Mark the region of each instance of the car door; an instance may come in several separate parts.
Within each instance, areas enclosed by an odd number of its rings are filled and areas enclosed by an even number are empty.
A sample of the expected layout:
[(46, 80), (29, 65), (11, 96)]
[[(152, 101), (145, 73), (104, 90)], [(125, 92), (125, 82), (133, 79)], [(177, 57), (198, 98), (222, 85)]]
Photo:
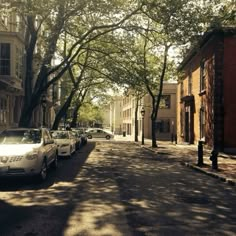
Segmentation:
[(73, 151), (71, 152), (75, 152), (76, 150), (76, 140), (74, 136), (71, 131), (68, 131), (68, 134), (72, 148)]
[(46, 152), (46, 156), (48, 157), (49, 164), (50, 163), (54, 160), (56, 153), (56, 147), (52, 138), (51, 137), (51, 136), (47, 130), (44, 130), (43, 134), (44, 133), (45, 149), (47, 153)]
[(96, 134), (97, 134), (98, 139), (99, 138), (102, 138), (104, 135), (102, 130), (98, 129)]

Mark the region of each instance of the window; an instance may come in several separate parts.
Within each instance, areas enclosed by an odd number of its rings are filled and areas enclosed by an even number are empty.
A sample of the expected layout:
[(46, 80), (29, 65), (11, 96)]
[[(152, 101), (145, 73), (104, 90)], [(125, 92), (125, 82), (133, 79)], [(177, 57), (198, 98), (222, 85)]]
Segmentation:
[(202, 107), (200, 109), (200, 139), (204, 139), (205, 137), (205, 109), (206, 108)]
[(191, 95), (192, 93), (192, 72), (189, 72), (188, 79), (188, 94)]
[(10, 44), (8, 43), (1, 43), (0, 46), (0, 75), (10, 75)]
[(16, 47), (16, 76), (20, 79), (22, 79), (23, 75), (22, 76), (23, 72), (23, 50), (20, 48)]
[(7, 114), (7, 99), (2, 97), (0, 97), (0, 124), (6, 124), (7, 116), (6, 118)]
[(184, 134), (184, 111), (185, 110), (181, 109), (180, 116), (180, 131), (182, 137)]
[(204, 91), (206, 88), (206, 61), (202, 61), (200, 64), (200, 92)]
[(162, 95), (162, 98), (161, 99), (159, 108), (164, 109), (169, 109), (170, 108), (170, 104), (171, 96), (169, 95)]
[(170, 120), (158, 120), (156, 123), (156, 128), (157, 132), (162, 133), (169, 133), (170, 131)]
[(184, 91), (183, 80), (180, 84), (180, 97), (182, 98), (184, 95)]

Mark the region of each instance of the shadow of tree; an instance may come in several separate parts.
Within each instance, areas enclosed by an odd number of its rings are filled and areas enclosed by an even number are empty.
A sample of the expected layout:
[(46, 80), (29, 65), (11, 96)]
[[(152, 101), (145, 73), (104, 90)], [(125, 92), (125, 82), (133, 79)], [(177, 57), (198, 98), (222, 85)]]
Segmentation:
[(236, 231), (234, 224), (236, 218), (235, 207), (235, 200), (236, 194), (233, 188), (219, 183), (214, 179), (210, 179), (206, 176), (179, 165), (172, 153), (162, 155), (154, 154), (131, 143), (105, 142), (90, 142), (82, 151), (69, 160), (64, 159), (60, 161), (60, 165), (58, 171), (50, 173), (49, 182), (36, 186), (26, 183), (21, 186), (16, 186), (9, 190), (1, 187), (0, 200), (1, 211), (7, 214), (1, 214), (0, 221), (0, 235), (70, 235), (116, 235), (213, 235), (233, 235)]

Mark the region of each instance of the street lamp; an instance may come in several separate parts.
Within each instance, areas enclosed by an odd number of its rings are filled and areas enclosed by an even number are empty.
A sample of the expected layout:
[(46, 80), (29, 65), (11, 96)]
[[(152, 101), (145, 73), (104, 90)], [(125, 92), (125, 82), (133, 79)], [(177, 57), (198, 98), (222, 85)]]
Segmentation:
[(47, 126), (46, 125), (46, 116), (45, 118), (46, 114), (46, 109), (47, 103), (46, 96), (44, 93), (41, 98), (41, 103), (43, 111), (43, 127)]
[(141, 110), (142, 122), (142, 145), (144, 145), (144, 122), (145, 110), (143, 106)]

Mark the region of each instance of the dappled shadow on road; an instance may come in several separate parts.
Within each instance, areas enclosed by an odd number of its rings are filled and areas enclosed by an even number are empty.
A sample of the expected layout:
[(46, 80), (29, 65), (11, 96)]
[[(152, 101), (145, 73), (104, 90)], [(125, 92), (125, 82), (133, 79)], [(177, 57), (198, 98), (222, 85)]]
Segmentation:
[[(194, 235), (209, 235), (232, 235), (236, 233), (236, 228), (233, 223), (236, 219), (235, 203), (236, 195), (235, 189), (231, 187), (223, 185), (217, 181), (180, 165), (173, 153), (160, 153), (154, 154), (149, 151), (141, 149), (139, 154), (132, 151), (127, 156), (127, 148), (125, 153), (119, 153), (111, 152), (108, 156), (117, 156), (117, 160), (113, 162), (113, 168), (114, 176), (119, 187), (121, 198), (126, 210), (127, 219), (129, 224), (133, 230), (134, 235), (138, 235), (142, 234), (147, 235), (151, 234), (156, 235)], [(197, 155), (194, 151), (189, 155)], [(189, 157), (183, 157), (186, 161)], [(181, 156), (181, 153), (176, 154)], [(234, 206), (231, 205), (234, 201)]]
[[(85, 148), (80, 155), (76, 155), (70, 160), (61, 160), (58, 171), (54, 173), (50, 173), (49, 178), (45, 183), (37, 184), (26, 179), (20, 183), (15, 180), (9, 181), (9, 185), (4, 181), (6, 185), (1, 187), (1, 193), (5, 193), (3, 198), (0, 202), (1, 212), (5, 212), (0, 216), (0, 235), (23, 235), (23, 231), (31, 235), (64, 235), (64, 231), (68, 226), (70, 217), (75, 208), (83, 202), (83, 199), (92, 199), (92, 204), (96, 203), (96, 194), (86, 194), (85, 188), (87, 189), (93, 178), (93, 175), (84, 177), (84, 172), (86, 172), (90, 165), (88, 163), (88, 167), (84, 167), (91, 152), (95, 147), (96, 143), (92, 143)], [(96, 167), (94, 171), (96, 175)], [(90, 167), (93, 169), (94, 165)]]
[(0, 203), (1, 211), (7, 214), (0, 216), (0, 235), (44, 235), (56, 236), (88, 235), (111, 236), (154, 235), (232, 235), (236, 232), (234, 227), (235, 213), (232, 203), (236, 196), (235, 192), (232, 187), (219, 184), (216, 180), (210, 180), (205, 176), (179, 165), (171, 155), (165, 155), (159, 156), (130, 143), (100, 142), (89, 144), (81, 155), (68, 160), (61, 160), (59, 170), (48, 179), (53, 182), (46, 188), (47, 184), (36, 187), (37, 191), (32, 187), (15, 188), (15, 191), (2, 192)]
[[(41, 185), (36, 192), (34, 187), (23, 184), (21, 188), (17, 186), (7, 191), (7, 189), (1, 193), (1, 211), (7, 214), (0, 216), (0, 235), (47, 235), (54, 236), (89, 235), (130, 235), (128, 227), (125, 218), (123, 205), (119, 200), (119, 190), (116, 183), (113, 178), (113, 174), (110, 169), (111, 161), (104, 156), (104, 152), (96, 147), (96, 143), (91, 143), (85, 156), (77, 157), (67, 160), (59, 161), (63, 164), (56, 176), (51, 176), (53, 184), (48, 187)], [(7, 225), (3, 222), (9, 222)]]

